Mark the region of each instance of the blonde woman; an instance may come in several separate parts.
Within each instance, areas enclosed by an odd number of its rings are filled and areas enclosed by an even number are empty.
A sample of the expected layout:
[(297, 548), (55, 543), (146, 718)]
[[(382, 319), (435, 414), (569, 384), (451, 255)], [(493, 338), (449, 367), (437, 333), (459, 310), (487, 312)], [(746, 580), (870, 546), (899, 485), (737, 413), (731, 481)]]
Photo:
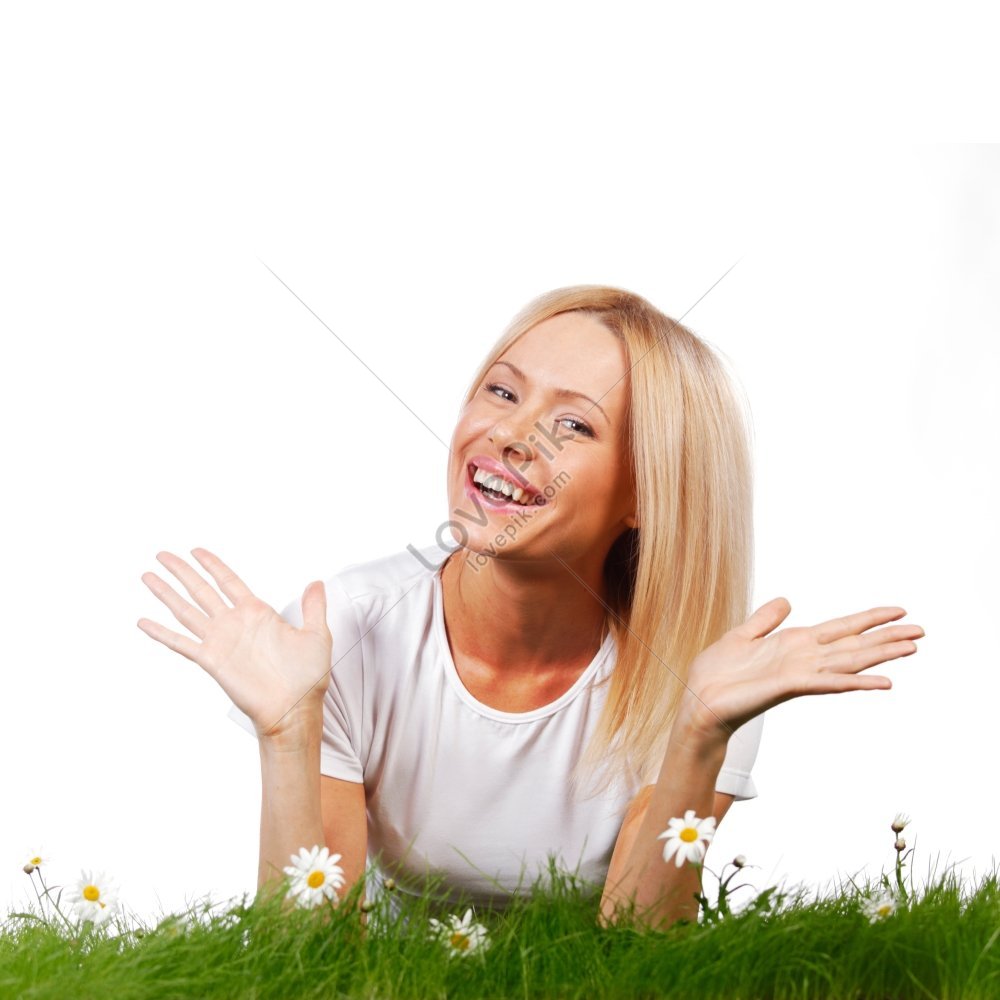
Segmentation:
[(792, 609), (783, 596), (752, 612), (752, 483), (748, 423), (722, 362), (701, 339), (633, 293), (610, 287), (578, 286), (542, 294), (520, 313), (490, 351), (468, 387), (453, 435), (447, 483), (449, 511), (433, 543), (350, 567), (312, 584), (280, 614), (255, 596), (223, 561), (203, 548), (191, 551), (211, 581), (171, 552), (156, 557), (185, 586), (193, 605), (152, 572), (141, 578), (197, 641), (143, 618), (137, 624), (153, 638), (205, 668), (234, 702), (230, 714), (259, 740), (262, 782), (258, 889), (277, 887), (293, 852), (319, 844), (340, 855), (348, 885), (363, 875), (368, 857), (405, 892), (418, 893), (436, 879), (447, 903), (462, 894), (496, 908), (531, 885), (550, 857), (601, 887), (600, 919), (611, 922), (633, 902), (640, 919), (655, 927), (697, 918), (697, 870), (664, 861), (660, 832), (689, 809), (720, 824), (733, 801), (757, 795), (751, 776), (765, 710), (797, 696), (892, 687), (888, 678), (864, 672), (874, 665), (915, 652), (920, 626), (894, 623), (906, 613), (900, 607), (877, 607), (806, 627), (777, 630)]

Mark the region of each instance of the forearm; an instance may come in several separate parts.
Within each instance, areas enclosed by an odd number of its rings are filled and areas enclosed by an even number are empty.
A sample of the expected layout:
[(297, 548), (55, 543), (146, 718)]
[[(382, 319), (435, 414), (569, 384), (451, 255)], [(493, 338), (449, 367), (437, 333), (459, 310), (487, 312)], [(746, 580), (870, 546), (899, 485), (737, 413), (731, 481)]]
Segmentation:
[(664, 842), (656, 837), (666, 830), (671, 818), (684, 816), (686, 810), (693, 809), (700, 819), (713, 815), (716, 782), (726, 753), (726, 742), (719, 740), (708, 740), (696, 735), (694, 730), (681, 725), (670, 740), (656, 784), (629, 832), (623, 828), (612, 857), (601, 902), (602, 921), (613, 921), (618, 907), (634, 901), (636, 920), (654, 927), (666, 927), (680, 919), (695, 921), (698, 913), (699, 869), (687, 862), (678, 868), (673, 858), (668, 863), (663, 860)]
[(324, 843), (320, 798), (320, 753), (322, 726), (322, 707), (315, 711), (305, 712), (279, 739), (260, 740), (261, 777), (262, 781), (258, 891), (266, 885), (270, 888), (279, 886), (284, 877), (284, 867), (290, 863), (290, 857), (304, 847), (308, 849)]

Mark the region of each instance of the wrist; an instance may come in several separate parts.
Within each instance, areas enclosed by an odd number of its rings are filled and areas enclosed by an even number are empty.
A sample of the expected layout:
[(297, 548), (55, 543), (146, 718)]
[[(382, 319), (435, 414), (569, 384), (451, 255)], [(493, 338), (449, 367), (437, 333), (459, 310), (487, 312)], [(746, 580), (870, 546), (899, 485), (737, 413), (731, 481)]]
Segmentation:
[(320, 702), (315, 704), (305, 704), (297, 706), (276, 722), (265, 732), (258, 731), (258, 738), (261, 748), (280, 752), (310, 749), (321, 741), (323, 718), (323, 706)]
[(728, 745), (729, 733), (723, 730), (714, 718), (706, 719), (704, 715), (692, 712), (680, 712), (671, 729), (668, 744), (668, 754), (671, 750), (708, 761), (724, 758)]
[(726, 746), (733, 730), (700, 698), (689, 690), (685, 694), (679, 705), (674, 730), (684, 732), (688, 739), (692, 741), (697, 740), (707, 745), (720, 743)]

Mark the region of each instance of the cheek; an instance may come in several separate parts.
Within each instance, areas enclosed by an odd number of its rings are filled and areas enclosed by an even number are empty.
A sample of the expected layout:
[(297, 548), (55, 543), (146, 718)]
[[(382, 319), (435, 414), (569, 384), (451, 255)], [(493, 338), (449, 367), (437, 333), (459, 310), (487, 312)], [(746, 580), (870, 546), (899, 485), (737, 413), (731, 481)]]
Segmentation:
[(457, 422), (452, 436), (455, 443), (461, 444), (481, 434), (492, 425), (489, 414), (471, 403), (462, 413)]
[(572, 479), (563, 486), (562, 492), (572, 488), (575, 502), (581, 507), (583, 516), (595, 521), (602, 521), (619, 508), (624, 501), (624, 488), (616, 478), (606, 472), (598, 472), (592, 469), (567, 469)]
[(594, 519), (599, 520), (607, 516), (608, 512), (614, 508), (616, 502), (614, 489), (606, 484), (602, 484), (599, 488), (587, 490), (584, 499), (592, 510)]

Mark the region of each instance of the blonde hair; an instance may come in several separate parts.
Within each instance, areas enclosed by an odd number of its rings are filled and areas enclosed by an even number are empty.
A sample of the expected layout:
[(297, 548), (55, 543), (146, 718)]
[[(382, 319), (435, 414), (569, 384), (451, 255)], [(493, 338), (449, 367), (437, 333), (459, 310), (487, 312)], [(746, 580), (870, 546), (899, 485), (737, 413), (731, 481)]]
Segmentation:
[(751, 614), (753, 566), (751, 423), (719, 356), (695, 334), (634, 293), (608, 286), (581, 285), (557, 289), (536, 297), (516, 315), (481, 364), (464, 396), (464, 404), (473, 397), (491, 365), (521, 336), (545, 319), (573, 310), (593, 316), (624, 343), (630, 389), (626, 430), (637, 497), (637, 527), (624, 531), (612, 545), (604, 565), (608, 612), (607, 621), (618, 651), (605, 703), (594, 733), (572, 776), (576, 786), (583, 773), (604, 775), (596, 787), (603, 788), (623, 769), (645, 784), (655, 782), (693, 658)]

